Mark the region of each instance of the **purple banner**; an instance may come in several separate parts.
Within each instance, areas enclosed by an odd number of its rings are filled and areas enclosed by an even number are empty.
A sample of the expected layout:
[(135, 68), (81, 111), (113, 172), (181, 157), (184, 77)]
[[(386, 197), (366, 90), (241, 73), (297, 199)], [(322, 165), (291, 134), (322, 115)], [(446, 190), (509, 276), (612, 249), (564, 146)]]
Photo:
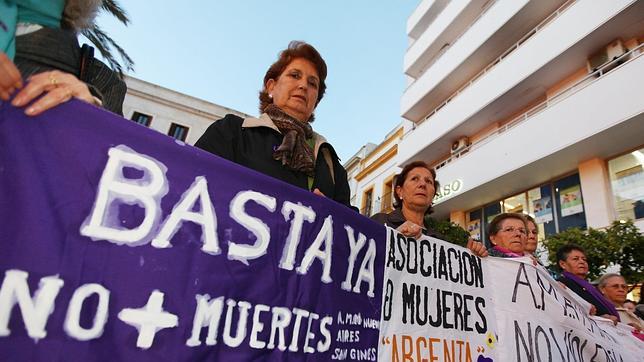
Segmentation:
[(72, 101), (33, 119), (5, 103), (0, 108), (0, 279), (0, 361), (100, 360), (145, 361), (222, 360), (329, 360), (341, 357), (356, 360), (376, 360), (383, 274), (385, 228), (336, 203), (262, 175), (81, 102)]

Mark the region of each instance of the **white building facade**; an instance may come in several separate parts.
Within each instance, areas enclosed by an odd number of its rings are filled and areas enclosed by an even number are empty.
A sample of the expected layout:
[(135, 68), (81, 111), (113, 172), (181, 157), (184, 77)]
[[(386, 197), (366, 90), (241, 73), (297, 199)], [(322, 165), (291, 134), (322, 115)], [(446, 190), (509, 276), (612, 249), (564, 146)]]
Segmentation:
[(436, 168), (437, 178), (443, 185), (435, 201), (435, 218), (447, 218), (467, 228), (475, 236), (485, 235), (485, 225), (500, 212), (522, 212), (534, 216), (539, 223), (540, 239), (572, 227), (604, 228), (616, 220), (632, 219), (644, 230), (644, 0), (596, 0), (422, 0), (408, 20), (407, 29), (410, 44), (404, 56), (404, 71), (409, 82), (401, 100), (401, 116), (407, 120), (397, 151), (398, 166), (420, 158)]
[(222, 118), (227, 114), (231, 113), (245, 118), (250, 116), (241, 112), (181, 93), (132, 77), (127, 76), (125, 80), (128, 88), (123, 105), (123, 114), (125, 118), (130, 119), (144, 126), (151, 128), (192, 145), (197, 141), (211, 123)]

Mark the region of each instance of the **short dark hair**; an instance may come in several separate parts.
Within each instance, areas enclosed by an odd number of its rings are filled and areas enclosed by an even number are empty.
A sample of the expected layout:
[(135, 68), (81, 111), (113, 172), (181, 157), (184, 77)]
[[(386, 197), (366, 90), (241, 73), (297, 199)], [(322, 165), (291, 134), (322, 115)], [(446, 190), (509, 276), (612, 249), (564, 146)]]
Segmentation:
[(316, 49), (311, 45), (302, 41), (291, 41), (286, 49), (283, 50), (279, 53), (277, 61), (272, 64), (268, 69), (264, 77), (262, 89), (259, 93), (259, 107), (260, 113), (263, 113), (268, 105), (273, 103), (266, 89), (267, 82), (271, 79), (277, 80), (282, 73), (294, 58), (302, 58), (311, 62), (317, 70), (319, 78), (319, 82), (318, 95), (316, 105), (320, 102), (324, 95), (326, 88), (325, 80), (327, 76), (327, 67), (324, 60)]
[(488, 238), (497, 234), (500, 230), (502, 222), (507, 219), (514, 219), (521, 220), (527, 229), (526, 220), (524, 215), (516, 213), (501, 213), (495, 217), (489, 224), (487, 229), (488, 233)]
[(566, 244), (559, 248), (556, 253), (557, 261), (558, 264), (561, 261), (566, 261), (569, 255), (572, 251), (578, 251), (582, 253), (586, 256), (586, 252), (585, 251), (581, 246), (574, 244)]
[[(402, 187), (407, 178), (409, 172), (415, 168), (420, 167), (429, 170), (432, 176), (434, 183), (434, 195), (432, 195), (432, 199), (435, 195), (437, 190), (439, 189), (440, 185), (436, 177), (436, 171), (432, 168), (424, 161), (413, 161), (403, 167), (402, 171), (394, 177), (393, 188), (392, 193), (393, 191), (394, 200), (393, 204), (395, 208), (402, 208), (402, 201), (395, 191), (398, 186)], [(426, 212), (426, 214), (430, 214), (432, 211), (431, 205)]]

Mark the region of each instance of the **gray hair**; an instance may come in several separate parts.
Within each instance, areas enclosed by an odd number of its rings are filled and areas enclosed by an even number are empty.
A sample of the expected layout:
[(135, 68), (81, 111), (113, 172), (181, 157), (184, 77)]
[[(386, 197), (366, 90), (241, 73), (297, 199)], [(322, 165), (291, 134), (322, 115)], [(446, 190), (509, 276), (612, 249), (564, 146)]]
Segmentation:
[(602, 275), (598, 280), (598, 288), (602, 288), (606, 286), (607, 282), (610, 278), (617, 277), (623, 278), (623, 276), (619, 274), (615, 273), (609, 273)]

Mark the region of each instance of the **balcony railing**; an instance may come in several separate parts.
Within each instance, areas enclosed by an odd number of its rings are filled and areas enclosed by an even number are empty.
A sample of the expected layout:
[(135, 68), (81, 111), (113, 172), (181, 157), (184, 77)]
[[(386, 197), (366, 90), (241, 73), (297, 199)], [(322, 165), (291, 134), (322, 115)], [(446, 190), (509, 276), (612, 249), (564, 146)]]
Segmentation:
[[(439, 58), (469, 30), (498, 0), (489, 0), (483, 7), (481, 12), (473, 21), (469, 23), (459, 35), (450, 43), (446, 43), (433, 58), (429, 60), (427, 64), (420, 69), (419, 74), (421, 75), (435, 63)], [(405, 91), (415, 83), (413, 82), (406, 87)], [(409, 45), (407, 51), (413, 46), (415, 42)]]
[(605, 64), (575, 83), (565, 89), (552, 98), (538, 104), (522, 114), (516, 117), (501, 127), (487, 134), (469, 146), (457, 153), (453, 154), (433, 167), (437, 170), (456, 160), (466, 153), (470, 151), (478, 148), (489, 142), (497, 136), (519, 124), (520, 124), (572, 95), (583, 88), (592, 84), (608, 72), (618, 68), (638, 58), (644, 54), (644, 44), (640, 44), (639, 46), (623, 54), (619, 57)]
[[(539, 32), (547, 25), (562, 14), (567, 9), (578, 0), (568, 0), (531, 30), (524, 35), (515, 43), (485, 67), (460, 88), (452, 94), (443, 102), (433, 110), (420, 121), (416, 124), (420, 124), (430, 118), (442, 108), (475, 82), (481, 77), (492, 69), (505, 58), (521, 46), (530, 38)], [(408, 88), (413, 84), (413, 83), (408, 86)]]

